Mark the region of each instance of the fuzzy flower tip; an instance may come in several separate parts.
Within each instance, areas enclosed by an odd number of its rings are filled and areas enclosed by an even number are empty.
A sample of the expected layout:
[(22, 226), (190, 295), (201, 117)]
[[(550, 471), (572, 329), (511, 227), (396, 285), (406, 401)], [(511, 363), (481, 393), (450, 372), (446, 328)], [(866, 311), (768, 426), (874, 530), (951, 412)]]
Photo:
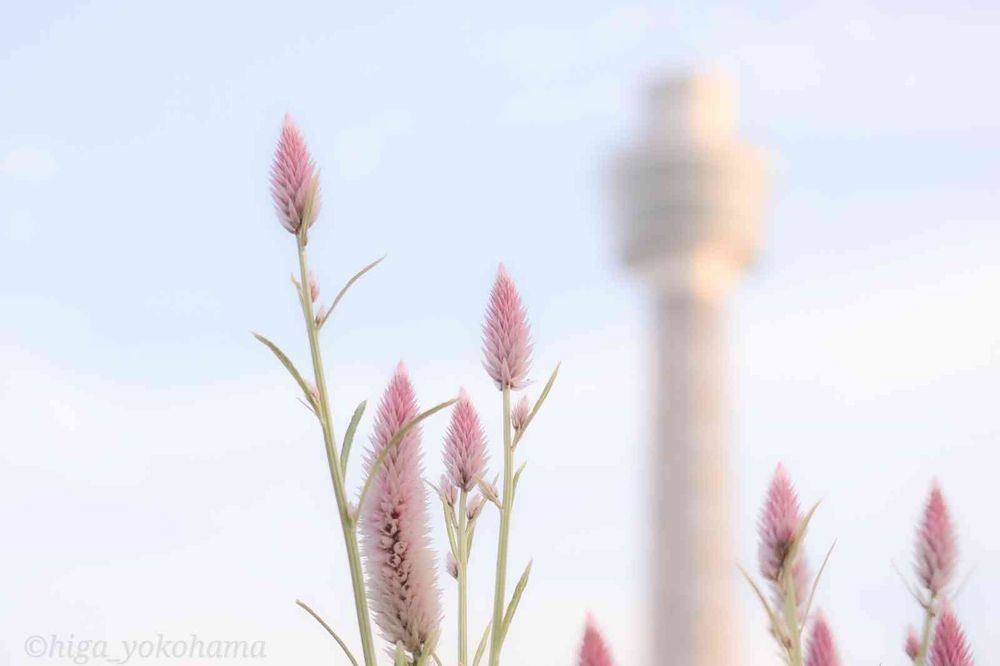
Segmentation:
[(308, 229), (315, 221), (320, 209), (319, 187), (318, 176), (304, 140), (290, 115), (286, 115), (271, 170), (271, 191), (276, 211), (282, 226), (293, 234), (298, 233), (303, 224)]
[(916, 552), (916, 567), (919, 579), (927, 589), (935, 595), (948, 585), (953, 576), (957, 559), (957, 544), (954, 529), (940, 488), (936, 483), (932, 489), (918, 530)]
[(840, 660), (835, 647), (831, 631), (824, 617), (819, 615), (814, 624), (810, 638), (805, 662), (805, 666), (840, 666)]
[[(361, 509), (362, 546), (368, 577), (368, 594), (375, 619), (384, 637), (392, 644), (401, 643), (413, 655), (420, 654), (426, 643), (437, 634), (441, 614), (434, 559), (429, 543), (429, 530), (426, 493), (423, 485), (419, 427), (414, 427), (385, 457)], [(375, 421), (370, 450), (366, 456), (365, 467), (369, 474), (377, 457), (401, 428), (418, 414), (414, 391), (404, 366), (400, 363), (381, 400)]]
[[(797, 607), (804, 610), (809, 574), (805, 558), (799, 547), (793, 562), (787, 560), (802, 519), (798, 498), (783, 466), (779, 464), (772, 479), (758, 523), (760, 541), (759, 550), (759, 562), (761, 574), (771, 582), (779, 600), (783, 600), (785, 593), (782, 584), (782, 577), (790, 573), (794, 585)], [(790, 566), (790, 572), (785, 570)]]
[(579, 666), (612, 666), (613, 663), (610, 652), (592, 617), (588, 616), (586, 623), (583, 639), (579, 655)]
[(966, 641), (966, 638), (951, 608), (945, 608), (937, 624), (932, 645), (930, 649), (928, 662), (930, 666), (973, 666), (974, 662)]
[(486, 460), (486, 443), (484, 430), (479, 417), (469, 396), (463, 389), (453, 410), (450, 423), (446, 435), (443, 456), (448, 479), (454, 486), (469, 492), (475, 488), (477, 477), (483, 476)]
[(530, 356), (532, 349), (527, 315), (515, 286), (502, 263), (499, 267), (490, 296), (483, 328), (484, 367), (499, 389), (507, 387), (517, 390), (524, 387), (527, 382), (527, 374), (530, 368)]

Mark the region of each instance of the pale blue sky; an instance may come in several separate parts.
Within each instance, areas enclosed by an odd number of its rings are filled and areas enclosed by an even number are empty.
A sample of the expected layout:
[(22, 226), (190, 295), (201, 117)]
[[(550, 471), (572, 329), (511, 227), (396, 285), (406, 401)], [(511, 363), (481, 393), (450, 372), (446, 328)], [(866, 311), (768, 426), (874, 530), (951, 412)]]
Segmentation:
[[(535, 558), (534, 576), (510, 654), (514, 663), (570, 663), (586, 607), (601, 619), (623, 663), (636, 663), (641, 647), (642, 485), (646, 323), (644, 291), (618, 266), (607, 182), (610, 161), (638, 127), (642, 86), (657, 71), (710, 66), (741, 85), (741, 134), (771, 153), (773, 186), (760, 258), (733, 299), (734, 455), (740, 558), (753, 562), (753, 522), (767, 477), (777, 460), (786, 460), (806, 499), (824, 499), (809, 549), (816, 560), (834, 537), (840, 541), (821, 598), (849, 663), (902, 664), (902, 626), (918, 618), (889, 561), (907, 566), (914, 521), (932, 476), (940, 476), (958, 518), (969, 581), (957, 604), (982, 664), (1000, 659), (990, 610), (1000, 592), (1000, 536), (995, 531), (1000, 319), (995, 306), (1000, 286), (1000, 99), (991, 65), (1000, 58), (1000, 11), (986, 3), (784, 3), (753, 9), (742, 3), (508, 3), (492, 8), (463, 4), (98, 2), (6, 4), (0, 12), (0, 462), (3, 523), (13, 528), (1, 561), (10, 581), (0, 613), (6, 659), (20, 665), (25, 636), (57, 632), (113, 640), (171, 633), (267, 639), (271, 663), (318, 662), (334, 654), (325, 637), (289, 602), (302, 595), (346, 628), (351, 616), (320, 444), (288, 381), (247, 331), (265, 331), (304, 362), (300, 325), (288, 282), (295, 246), (272, 215), (265, 178), (283, 112), (295, 114), (322, 169), (325, 209), (310, 246), (325, 294), (376, 255), (390, 258), (349, 297), (327, 334), (328, 359), (341, 408), (377, 394), (397, 359), (407, 358), (426, 404), (466, 384), (495, 427), (495, 397), (478, 366), (478, 324), (495, 263), (505, 261), (526, 296), (537, 340), (538, 378), (562, 359), (563, 378), (526, 452), (530, 460), (512, 562)], [(750, 661), (770, 663), (762, 619), (748, 592), (738, 588)], [(426, 428), (428, 469), (436, 473), (443, 420)]]

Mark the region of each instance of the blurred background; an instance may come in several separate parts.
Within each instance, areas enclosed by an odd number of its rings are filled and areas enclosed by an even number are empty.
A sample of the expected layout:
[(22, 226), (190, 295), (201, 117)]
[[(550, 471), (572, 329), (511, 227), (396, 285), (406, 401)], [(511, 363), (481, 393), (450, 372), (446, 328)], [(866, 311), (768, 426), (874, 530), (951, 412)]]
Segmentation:
[[(157, 637), (266, 641), (266, 663), (317, 663), (340, 658), (327, 635), (292, 603), (302, 597), (353, 640), (353, 606), (319, 433), (284, 372), (248, 332), (265, 332), (303, 365), (309, 356), (288, 275), (295, 266), (294, 242), (273, 215), (266, 177), (284, 112), (295, 115), (323, 172), (324, 211), (311, 237), (312, 261), (327, 299), (359, 267), (387, 252), (388, 259), (352, 291), (323, 334), (342, 431), (357, 401), (377, 398), (398, 359), (407, 360), (425, 406), (468, 388), (492, 433), (499, 433), (499, 398), (480, 367), (479, 326), (496, 264), (505, 261), (527, 302), (536, 342), (535, 379), (562, 360), (561, 380), (521, 449), (529, 460), (513, 528), (512, 569), (534, 557), (533, 575), (505, 654), (511, 664), (572, 664), (587, 609), (595, 614), (622, 665), (644, 660), (645, 545), (649, 540), (647, 460), (653, 333), (645, 289), (621, 265), (608, 177), (614, 158), (634, 138), (648, 81), (662, 73), (712, 69), (740, 85), (739, 135), (769, 152), (771, 184), (759, 257), (732, 297), (729, 312), (732, 488), (738, 559), (753, 567), (757, 510), (775, 464), (784, 460), (805, 502), (823, 500), (810, 532), (809, 555), (817, 562), (834, 538), (838, 544), (818, 594), (847, 663), (902, 664), (904, 627), (921, 617), (893, 566), (909, 575), (915, 524), (933, 478), (940, 479), (958, 525), (965, 584), (955, 603), (980, 664), (1000, 660), (992, 613), (1000, 594), (1000, 536), (996, 529), (1000, 375), (1000, 193), (1000, 95), (989, 66), (1000, 57), (1000, 9), (993, 3), (508, 2), (501, 5), (283, 2), (92, 2), (4, 3), (0, 13), (0, 519), (3, 527), (0, 661), (25, 664), (24, 640), (34, 634), (116, 642)], [(744, 587), (734, 588), (747, 664), (778, 663), (757, 601)], [(473, 628), (487, 620), (495, 516), (484, 520), (473, 560)], [(445, 417), (424, 428), (426, 472), (437, 478)], [(452, 609), (452, 580), (440, 577)]]

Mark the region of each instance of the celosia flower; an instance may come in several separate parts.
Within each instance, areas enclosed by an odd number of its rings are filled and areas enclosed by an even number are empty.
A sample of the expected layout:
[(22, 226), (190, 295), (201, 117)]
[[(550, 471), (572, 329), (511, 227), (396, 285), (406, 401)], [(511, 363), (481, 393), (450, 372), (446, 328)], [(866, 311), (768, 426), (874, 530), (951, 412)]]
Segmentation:
[(313, 224), (318, 214), (320, 206), (318, 175), (305, 143), (291, 116), (286, 114), (282, 131), (271, 170), (271, 192), (280, 222), (291, 233), (297, 233), (304, 223), (307, 228)]
[(588, 615), (582, 643), (579, 654), (579, 666), (612, 666), (613, 663), (610, 652), (592, 617)]
[(512, 426), (515, 431), (520, 431), (526, 423), (530, 413), (531, 406), (527, 396), (522, 396), (514, 408), (511, 415), (511, 420)]
[(819, 615), (814, 624), (808, 646), (805, 662), (805, 666), (840, 666), (840, 661), (833, 640), (832, 634), (824, 617)]
[(532, 347), (526, 313), (516, 287), (501, 263), (490, 296), (483, 328), (484, 367), (499, 389), (519, 389), (526, 385)]
[(932, 488), (918, 532), (916, 550), (916, 567), (919, 579), (931, 593), (937, 595), (952, 579), (957, 559), (957, 545), (954, 529), (940, 488), (936, 483)]
[(798, 531), (802, 517), (797, 496), (784, 468), (779, 464), (774, 474), (758, 523), (760, 541), (759, 550), (759, 562), (761, 574), (774, 585), (776, 593), (780, 598), (784, 598), (784, 591), (781, 586), (781, 580), (789, 566), (794, 584), (797, 605), (801, 608), (806, 601), (806, 590), (808, 586), (808, 570), (801, 548), (797, 548), (794, 562), (786, 562)]
[[(418, 426), (408, 431), (407, 435), (385, 456), (362, 507), (362, 545), (368, 579), (368, 594), (375, 620), (389, 644), (401, 643), (411, 654), (419, 655), (425, 644), (437, 634), (440, 620), (440, 609), (433, 553), (429, 546), (429, 529), (420, 450), (420, 430)], [(415, 418), (418, 412), (414, 391), (404, 366), (400, 363), (381, 400), (375, 421), (370, 450), (366, 456), (365, 467), (369, 474), (378, 456), (405, 424)]]
[(446, 568), (449, 575), (453, 578), (458, 579), (458, 563), (453, 554), (449, 552), (446, 559)]
[(932, 645), (930, 649), (928, 662), (930, 666), (974, 666), (973, 658), (966, 642), (966, 638), (951, 608), (945, 607), (937, 623)]
[(915, 661), (919, 654), (920, 648), (920, 640), (915, 628), (912, 625), (908, 627), (906, 638), (904, 644), (904, 651), (910, 659)]
[(476, 479), (484, 473), (486, 458), (486, 449), (485, 434), (479, 417), (467, 393), (462, 389), (452, 412), (451, 420), (446, 434), (443, 456), (448, 478), (454, 486), (470, 492), (476, 485)]

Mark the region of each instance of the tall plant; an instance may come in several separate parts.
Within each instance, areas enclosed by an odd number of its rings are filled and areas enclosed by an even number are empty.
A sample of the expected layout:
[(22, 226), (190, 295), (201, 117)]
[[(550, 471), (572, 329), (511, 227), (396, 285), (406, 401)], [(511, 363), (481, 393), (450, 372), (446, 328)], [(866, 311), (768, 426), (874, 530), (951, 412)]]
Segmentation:
[[(302, 402), (315, 415), (321, 432), (348, 563), (362, 656), (360, 661), (337, 632), (304, 602), (297, 602), (328, 631), (354, 666), (376, 666), (378, 660), (372, 623), (377, 626), (395, 666), (419, 666), (432, 660), (440, 663), (437, 647), (442, 621), (434, 555), (430, 545), (426, 490), (423, 483), (421, 421), (455, 404), (444, 448), (446, 474), (436, 488), (442, 500), (449, 546), (448, 569), (458, 582), (457, 661), (460, 666), (479, 663), (489, 646), (489, 665), (498, 666), (503, 644), (528, 581), (530, 562), (508, 597), (507, 563), (514, 499), (524, 466), (514, 467), (514, 452), (551, 390), (558, 371), (558, 365), (533, 404), (524, 396), (512, 411), (511, 394), (526, 387), (532, 349), (526, 313), (514, 283), (501, 264), (490, 295), (483, 329), (484, 369), (501, 395), (502, 490), (485, 478), (486, 436), (470, 397), (464, 392), (423, 412), (418, 409), (416, 393), (404, 365), (399, 363), (380, 401), (363, 467), (364, 475), (354, 502), (348, 486), (348, 462), (367, 403), (360, 403), (350, 417), (342, 442), (335, 435), (334, 411), (322, 356), (320, 333), (351, 286), (382, 260), (373, 261), (351, 277), (328, 305), (321, 305), (319, 282), (310, 267), (307, 251), (310, 231), (320, 214), (320, 178), (302, 135), (290, 117), (286, 116), (271, 170), (271, 191), (279, 222), (294, 238), (299, 271), (292, 279), (302, 312), (311, 360), (311, 373), (306, 377), (283, 350), (263, 335), (254, 334), (279, 360), (300, 388)], [(468, 566), (477, 522), (487, 501), (498, 507), (500, 525), (496, 554), (492, 620), (487, 622), (471, 662), (468, 629)]]

